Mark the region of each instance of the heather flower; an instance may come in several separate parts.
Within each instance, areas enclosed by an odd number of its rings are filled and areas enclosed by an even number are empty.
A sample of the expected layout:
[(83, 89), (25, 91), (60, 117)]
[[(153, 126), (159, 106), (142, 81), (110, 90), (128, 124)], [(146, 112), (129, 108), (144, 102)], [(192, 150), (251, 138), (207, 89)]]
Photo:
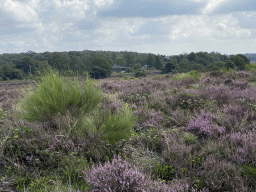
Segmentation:
[(203, 84), (207, 84), (211, 82), (212, 81), (211, 77), (208, 76), (208, 77), (204, 79), (199, 83)]
[(205, 170), (202, 172), (200, 172), (200, 176), (204, 178), (204, 182), (208, 185), (211, 190), (226, 191), (246, 191), (246, 189), (244, 186), (244, 181), (242, 177), (240, 176), (241, 174), (241, 169), (236, 169), (238, 168), (234, 165), (218, 158), (213, 155), (209, 155), (203, 163), (202, 166)]
[(218, 135), (216, 134), (222, 134), (225, 132), (225, 128), (223, 127), (221, 127), (213, 123), (218, 119), (218, 118), (210, 112), (203, 113), (202, 111), (202, 113), (199, 117), (195, 119), (195, 118), (190, 121), (186, 129), (186, 131), (191, 131), (197, 136), (202, 136), (213, 137)]
[[(114, 192), (115, 191), (147, 191), (151, 189), (151, 186), (155, 185), (156, 186), (155, 182), (150, 180), (148, 176), (140, 172), (137, 168), (126, 161), (121, 159), (119, 155), (114, 157), (111, 164), (109, 161), (103, 165), (101, 163), (96, 167), (93, 165), (90, 171), (82, 171), (85, 175), (86, 178), (84, 178), (91, 187), (93, 192), (100, 191)], [(158, 183), (158, 187), (153, 189), (156, 191), (161, 191)]]

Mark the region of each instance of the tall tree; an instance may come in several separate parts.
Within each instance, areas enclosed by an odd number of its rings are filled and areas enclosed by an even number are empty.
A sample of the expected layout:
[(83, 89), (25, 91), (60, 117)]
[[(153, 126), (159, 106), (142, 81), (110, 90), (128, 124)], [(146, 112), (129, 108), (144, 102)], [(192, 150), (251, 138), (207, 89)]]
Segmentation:
[(116, 64), (120, 66), (126, 66), (126, 60), (125, 59), (121, 57), (117, 57), (115, 61)]
[(161, 55), (161, 59), (162, 58), (164, 62), (167, 62), (168, 60), (165, 55)]
[(140, 63), (136, 63), (134, 64), (133, 64), (132, 68), (135, 70), (142, 68), (141, 64)]
[(193, 66), (190, 61), (186, 58), (183, 58), (179, 64), (177, 64), (177, 68), (178, 72), (185, 73), (189, 72), (189, 71), (193, 70)]
[(236, 66), (232, 60), (231, 59), (227, 59), (224, 66), (226, 69), (235, 69), (236, 67)]
[(161, 56), (159, 54), (155, 56), (155, 67), (157, 70), (161, 70), (164, 66), (164, 62)]
[(48, 60), (49, 65), (61, 71), (63, 70), (65, 70), (63, 71), (68, 70), (69, 65), (70, 61), (70, 57), (66, 53), (54, 52), (53, 54)]
[(113, 60), (113, 64), (114, 64), (117, 57), (117, 56), (116, 52), (111, 52), (111, 59)]
[(177, 66), (176, 65), (178, 64), (174, 62), (176, 61), (170, 61), (168, 62), (167, 62), (162, 70), (162, 73), (168, 73), (173, 72), (176, 68), (177, 70)]
[(217, 61), (219, 62), (216, 62), (209, 64), (206, 68), (207, 71), (219, 71), (225, 66), (225, 62), (221, 61)]
[(35, 60), (30, 57), (24, 57), (20, 60), (20, 64), (17, 66), (16, 67), (16, 68), (21, 69), (26, 73), (27, 73), (27, 74), (31, 72), (32, 73), (34, 73), (39, 62)]
[(83, 70), (87, 71), (88, 73), (92, 67), (92, 62), (93, 58), (88, 52), (87, 54), (83, 54), (81, 57), (81, 59), (83, 63)]
[[(111, 76), (113, 69), (113, 68), (110, 62), (105, 58), (99, 55), (97, 55), (92, 61), (92, 68), (96, 66), (98, 67), (94, 69), (96, 70), (97, 68), (97, 71), (102, 71), (106, 70), (106, 74), (107, 72), (106, 76), (109, 77)], [(103, 70), (99, 69), (101, 68), (105, 70)]]
[(128, 67), (132, 67), (132, 65), (135, 61), (135, 57), (134, 56), (131, 52), (126, 52), (125, 50), (123, 57), (124, 58), (126, 62), (126, 66)]
[(231, 59), (232, 61), (238, 69), (239, 70), (245, 70), (245, 66), (246, 64), (244, 60), (245, 59), (243, 59), (238, 55), (231, 55), (230, 57), (230, 61)]
[(155, 67), (155, 58), (153, 54), (149, 54), (146, 61), (147, 65), (148, 70), (149, 69)]
[(70, 68), (69, 66), (70, 70), (75, 71), (73, 72), (79, 71), (81, 72), (83, 67), (83, 63), (81, 59), (79, 58), (81, 57), (76, 56), (72, 56), (70, 63)]
[(196, 61), (198, 63), (206, 67), (206, 66), (210, 64), (210, 62), (203, 58), (197, 58)]
[(240, 56), (245, 62), (245, 64), (250, 64), (250, 59), (249, 59), (245, 56), (241, 54), (237, 54), (237, 56)]
[(194, 62), (196, 58), (196, 54), (194, 52), (190, 52), (192, 53), (188, 54), (187, 59), (188, 57), (188, 60), (192, 62), (193, 60)]

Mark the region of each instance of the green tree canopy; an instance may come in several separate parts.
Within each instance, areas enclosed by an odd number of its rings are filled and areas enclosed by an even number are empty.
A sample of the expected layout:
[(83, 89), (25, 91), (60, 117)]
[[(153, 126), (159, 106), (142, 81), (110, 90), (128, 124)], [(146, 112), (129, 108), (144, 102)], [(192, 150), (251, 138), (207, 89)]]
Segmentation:
[(105, 68), (98, 66), (93, 66), (89, 74), (90, 74), (91, 78), (96, 79), (98, 79), (107, 78), (108, 74), (107, 70)]
[(192, 53), (188, 54), (187, 59), (190, 61), (195, 61), (196, 57), (196, 54), (194, 52), (190, 52)]
[(172, 72), (176, 69), (177, 69), (176, 65), (177, 65), (174, 61), (170, 61), (166, 63), (162, 71), (162, 73), (168, 73)]
[(83, 62), (80, 57), (76, 56), (72, 56), (70, 63), (70, 67), (69, 67), (72, 71), (76, 72), (77, 71), (81, 71), (79, 72), (83, 71), (84, 66), (83, 68)]
[(126, 62), (126, 66), (129, 67), (131, 67), (134, 62), (135, 62), (135, 58), (133, 54), (134, 53), (128, 52), (125, 51), (124, 54), (123, 58), (124, 58)]
[(225, 66), (225, 62), (219, 61), (217, 62), (216, 62), (209, 64), (206, 68), (207, 71), (219, 71)]
[(250, 59), (249, 59), (245, 56), (241, 54), (237, 54), (237, 56), (239, 56), (244, 60), (246, 64), (250, 64)]
[(55, 68), (60, 71), (64, 70), (68, 70), (68, 69), (70, 62), (70, 58), (68, 54), (66, 53), (54, 52), (52, 56), (48, 59), (48, 62), (51, 67)]
[(132, 68), (135, 70), (142, 68), (141, 64), (140, 63), (136, 63), (134, 64), (133, 64)]
[(177, 68), (178, 72), (183, 73), (189, 72), (189, 71), (193, 70), (193, 66), (190, 61), (186, 58), (183, 58), (179, 64), (177, 64)]
[(115, 52), (111, 52), (111, 59), (113, 60), (113, 64), (114, 64), (117, 57), (117, 53)]
[[(107, 59), (103, 57), (98, 55), (98, 56), (95, 57), (92, 61), (92, 68), (96, 66), (97, 66), (105, 70), (106, 70), (106, 77), (110, 77), (112, 73), (113, 69), (112, 65), (111, 64)], [(100, 70), (98, 67), (97, 70)]]
[(159, 54), (155, 56), (155, 67), (157, 70), (161, 70), (164, 66), (164, 62), (161, 56)]
[(116, 64), (120, 66), (126, 66), (126, 62), (124, 58), (121, 57), (117, 57), (115, 61)]
[(243, 60), (245, 59), (243, 59), (238, 55), (231, 55), (230, 57), (230, 61), (231, 59), (232, 61), (238, 69), (239, 70), (245, 70), (245, 68), (246, 62)]
[(90, 72), (90, 70), (92, 67), (92, 63), (93, 57), (89, 54), (85, 54), (81, 56), (81, 59), (83, 63), (83, 70), (88, 71), (86, 72)]
[(153, 54), (149, 54), (146, 61), (147, 65), (148, 70), (149, 69), (155, 67), (155, 56)]
[(224, 66), (226, 69), (235, 69), (236, 67), (236, 66), (232, 60), (231, 59), (227, 59)]
[(30, 74), (30, 67), (31, 69), (31, 73), (33, 74), (36, 70), (36, 66), (37, 66), (39, 62), (35, 60), (30, 57), (23, 57), (20, 61), (20, 63), (16, 68), (23, 70), (24, 72), (28, 74), (29, 72)]
[(211, 63), (210, 62), (203, 58), (200, 58), (196, 59), (196, 62), (206, 67), (207, 66)]

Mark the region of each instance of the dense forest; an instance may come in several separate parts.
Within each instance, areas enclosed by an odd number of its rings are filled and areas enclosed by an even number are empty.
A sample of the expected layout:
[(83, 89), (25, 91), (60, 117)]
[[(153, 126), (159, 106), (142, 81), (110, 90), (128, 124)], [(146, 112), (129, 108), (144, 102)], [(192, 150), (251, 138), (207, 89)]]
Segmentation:
[(222, 55), (217, 52), (210, 52), (212, 53), (202, 52), (194, 53), (194, 52), (171, 56), (159, 55), (148, 53), (142, 53), (122, 51), (118, 52), (108, 51), (95, 51), (85, 50), (83, 51), (53, 52), (36, 53), (32, 51), (28, 51), (27, 53), (13, 54), (0, 54), (0, 80), (3, 81), (15, 79), (23, 80), (24, 79), (31, 78), (31, 76), (36, 76), (45, 69), (52, 68), (59, 70), (63, 75), (70, 76), (75, 74), (80, 75), (84, 75), (86, 71), (89, 73), (91, 78), (97, 79), (110, 77), (113, 72), (119, 72), (125, 69), (125, 72), (136, 72), (136, 70), (153, 69), (160, 70), (164, 73), (179, 73), (183, 72), (185, 73), (194, 70), (201, 72), (213, 71), (220, 70), (225, 67), (240, 70), (245, 69), (245, 65), (256, 60), (256, 54), (252, 54)]

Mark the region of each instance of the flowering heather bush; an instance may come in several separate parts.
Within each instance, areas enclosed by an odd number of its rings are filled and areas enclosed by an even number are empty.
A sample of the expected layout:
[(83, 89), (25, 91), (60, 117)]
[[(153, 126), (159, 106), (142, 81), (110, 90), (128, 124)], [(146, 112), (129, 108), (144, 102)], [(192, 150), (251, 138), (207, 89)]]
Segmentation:
[(235, 86), (236, 87), (237, 87), (243, 90), (246, 89), (247, 85), (248, 85), (248, 81), (238, 80), (237, 81), (236, 80), (234, 84)]
[(227, 87), (222, 84), (222, 85), (215, 87), (208, 87), (204, 86), (204, 88), (200, 94), (200, 97), (205, 98), (207, 98), (207, 100), (216, 100), (216, 103), (218, 107), (220, 107), (224, 104), (226, 104), (230, 102), (231, 99), (232, 101), (232, 95), (229, 93), (231, 93), (228, 87)]
[(105, 111), (107, 111), (109, 109), (111, 110), (111, 114), (115, 114), (119, 111), (122, 110), (123, 106), (123, 104), (120, 104), (122, 103), (116, 101), (112, 101), (112, 100), (106, 97), (104, 97), (101, 104), (99, 105), (101, 105), (101, 109)]
[(163, 149), (162, 156), (165, 161), (175, 166), (179, 166), (182, 162), (182, 164), (188, 162), (192, 160), (190, 155), (191, 153), (192, 147), (190, 146), (188, 146), (184, 143), (182, 137), (177, 133), (174, 132), (170, 133), (164, 133), (164, 139), (162, 139), (163, 147)]
[(207, 77), (199, 82), (202, 84), (205, 84), (206, 85), (212, 82), (212, 78), (208, 76), (209, 77)]
[(191, 120), (186, 129), (186, 131), (190, 131), (196, 135), (197, 136), (204, 137), (208, 138), (207, 137), (211, 138), (212, 137), (217, 137), (225, 132), (225, 128), (223, 127), (221, 127), (213, 123), (219, 118), (210, 112), (206, 112), (202, 111), (201, 115), (198, 117)]
[[(191, 114), (193, 113), (192, 112), (188, 111), (188, 112), (180, 108), (178, 108), (174, 111), (172, 111), (170, 117), (169, 117), (167, 122), (166, 123), (166, 127), (178, 126), (179, 127), (187, 125), (189, 123), (190, 115)], [(198, 113), (194, 113), (192, 114), (194, 115)]]
[(175, 85), (174, 83), (175, 87), (177, 87), (179, 89), (184, 86), (185, 87), (187, 88), (193, 84), (197, 83), (195, 82), (197, 81), (193, 78), (191, 77), (188, 77), (184, 78), (180, 80), (175, 81)]
[(219, 159), (213, 155), (211, 155), (207, 157), (207, 159), (203, 162), (202, 167), (205, 169), (199, 174), (204, 178), (203, 182), (211, 189), (209, 190), (220, 191), (247, 191), (246, 187), (244, 185), (244, 181), (242, 177), (240, 176), (241, 174), (241, 169), (237, 169), (237, 167), (236, 166)]
[(216, 78), (222, 77), (224, 73), (220, 71), (213, 71), (209, 73), (210, 76)]
[(225, 115), (225, 116), (222, 121), (222, 126), (223, 124), (226, 128), (226, 131), (229, 132), (230, 132), (233, 130), (239, 131), (243, 121), (245, 121), (246, 116), (247, 118), (248, 110), (248, 106), (236, 104), (231, 105), (229, 104), (228, 106), (224, 106), (224, 108), (222, 111)]
[(247, 122), (251, 124), (253, 122), (251, 121), (256, 121), (256, 113), (253, 111), (249, 113), (246, 120), (247, 120)]
[(153, 126), (159, 128), (160, 128), (160, 123), (163, 119), (163, 117), (162, 117), (160, 112), (154, 112), (156, 113), (151, 112), (148, 118), (148, 120), (143, 123), (142, 126), (147, 127)]
[(223, 69), (226, 79), (227, 78), (237, 79), (238, 78), (237, 71), (235, 69), (231, 69), (227, 70)]
[(163, 187), (167, 189), (166, 185), (162, 184), (162, 187), (158, 184), (158, 185), (153, 181), (150, 180), (148, 176), (142, 173), (134, 166), (133, 166), (126, 161), (121, 159), (119, 155), (116, 159), (116, 156), (110, 164), (109, 160), (104, 166), (101, 163), (96, 167), (93, 165), (90, 171), (82, 171), (85, 175), (85, 179), (91, 187), (93, 192), (100, 191), (114, 192), (115, 191), (146, 191), (151, 190), (158, 191)]
[(187, 91), (181, 91), (184, 93), (180, 93), (173, 95), (167, 95), (165, 99), (167, 106), (174, 110), (180, 107), (181, 109), (189, 111), (196, 111), (200, 109), (204, 104), (205, 102), (200, 95), (195, 93), (197, 92), (194, 90), (188, 90), (192, 92), (190, 93)]
[(255, 135), (255, 131), (249, 131), (246, 133), (241, 133), (239, 132), (235, 133), (231, 133), (221, 137), (217, 140), (222, 143), (226, 143), (226, 147), (225, 145), (226, 150), (230, 149), (232, 150), (228, 153), (226, 153), (226, 157), (231, 160), (239, 164), (242, 164), (247, 162), (254, 161), (256, 157), (255, 151), (256, 149), (256, 145), (255, 141), (256, 137)]
[(248, 71), (238, 71), (237, 74), (238, 77), (241, 78), (246, 78), (251, 77), (251, 73)]

